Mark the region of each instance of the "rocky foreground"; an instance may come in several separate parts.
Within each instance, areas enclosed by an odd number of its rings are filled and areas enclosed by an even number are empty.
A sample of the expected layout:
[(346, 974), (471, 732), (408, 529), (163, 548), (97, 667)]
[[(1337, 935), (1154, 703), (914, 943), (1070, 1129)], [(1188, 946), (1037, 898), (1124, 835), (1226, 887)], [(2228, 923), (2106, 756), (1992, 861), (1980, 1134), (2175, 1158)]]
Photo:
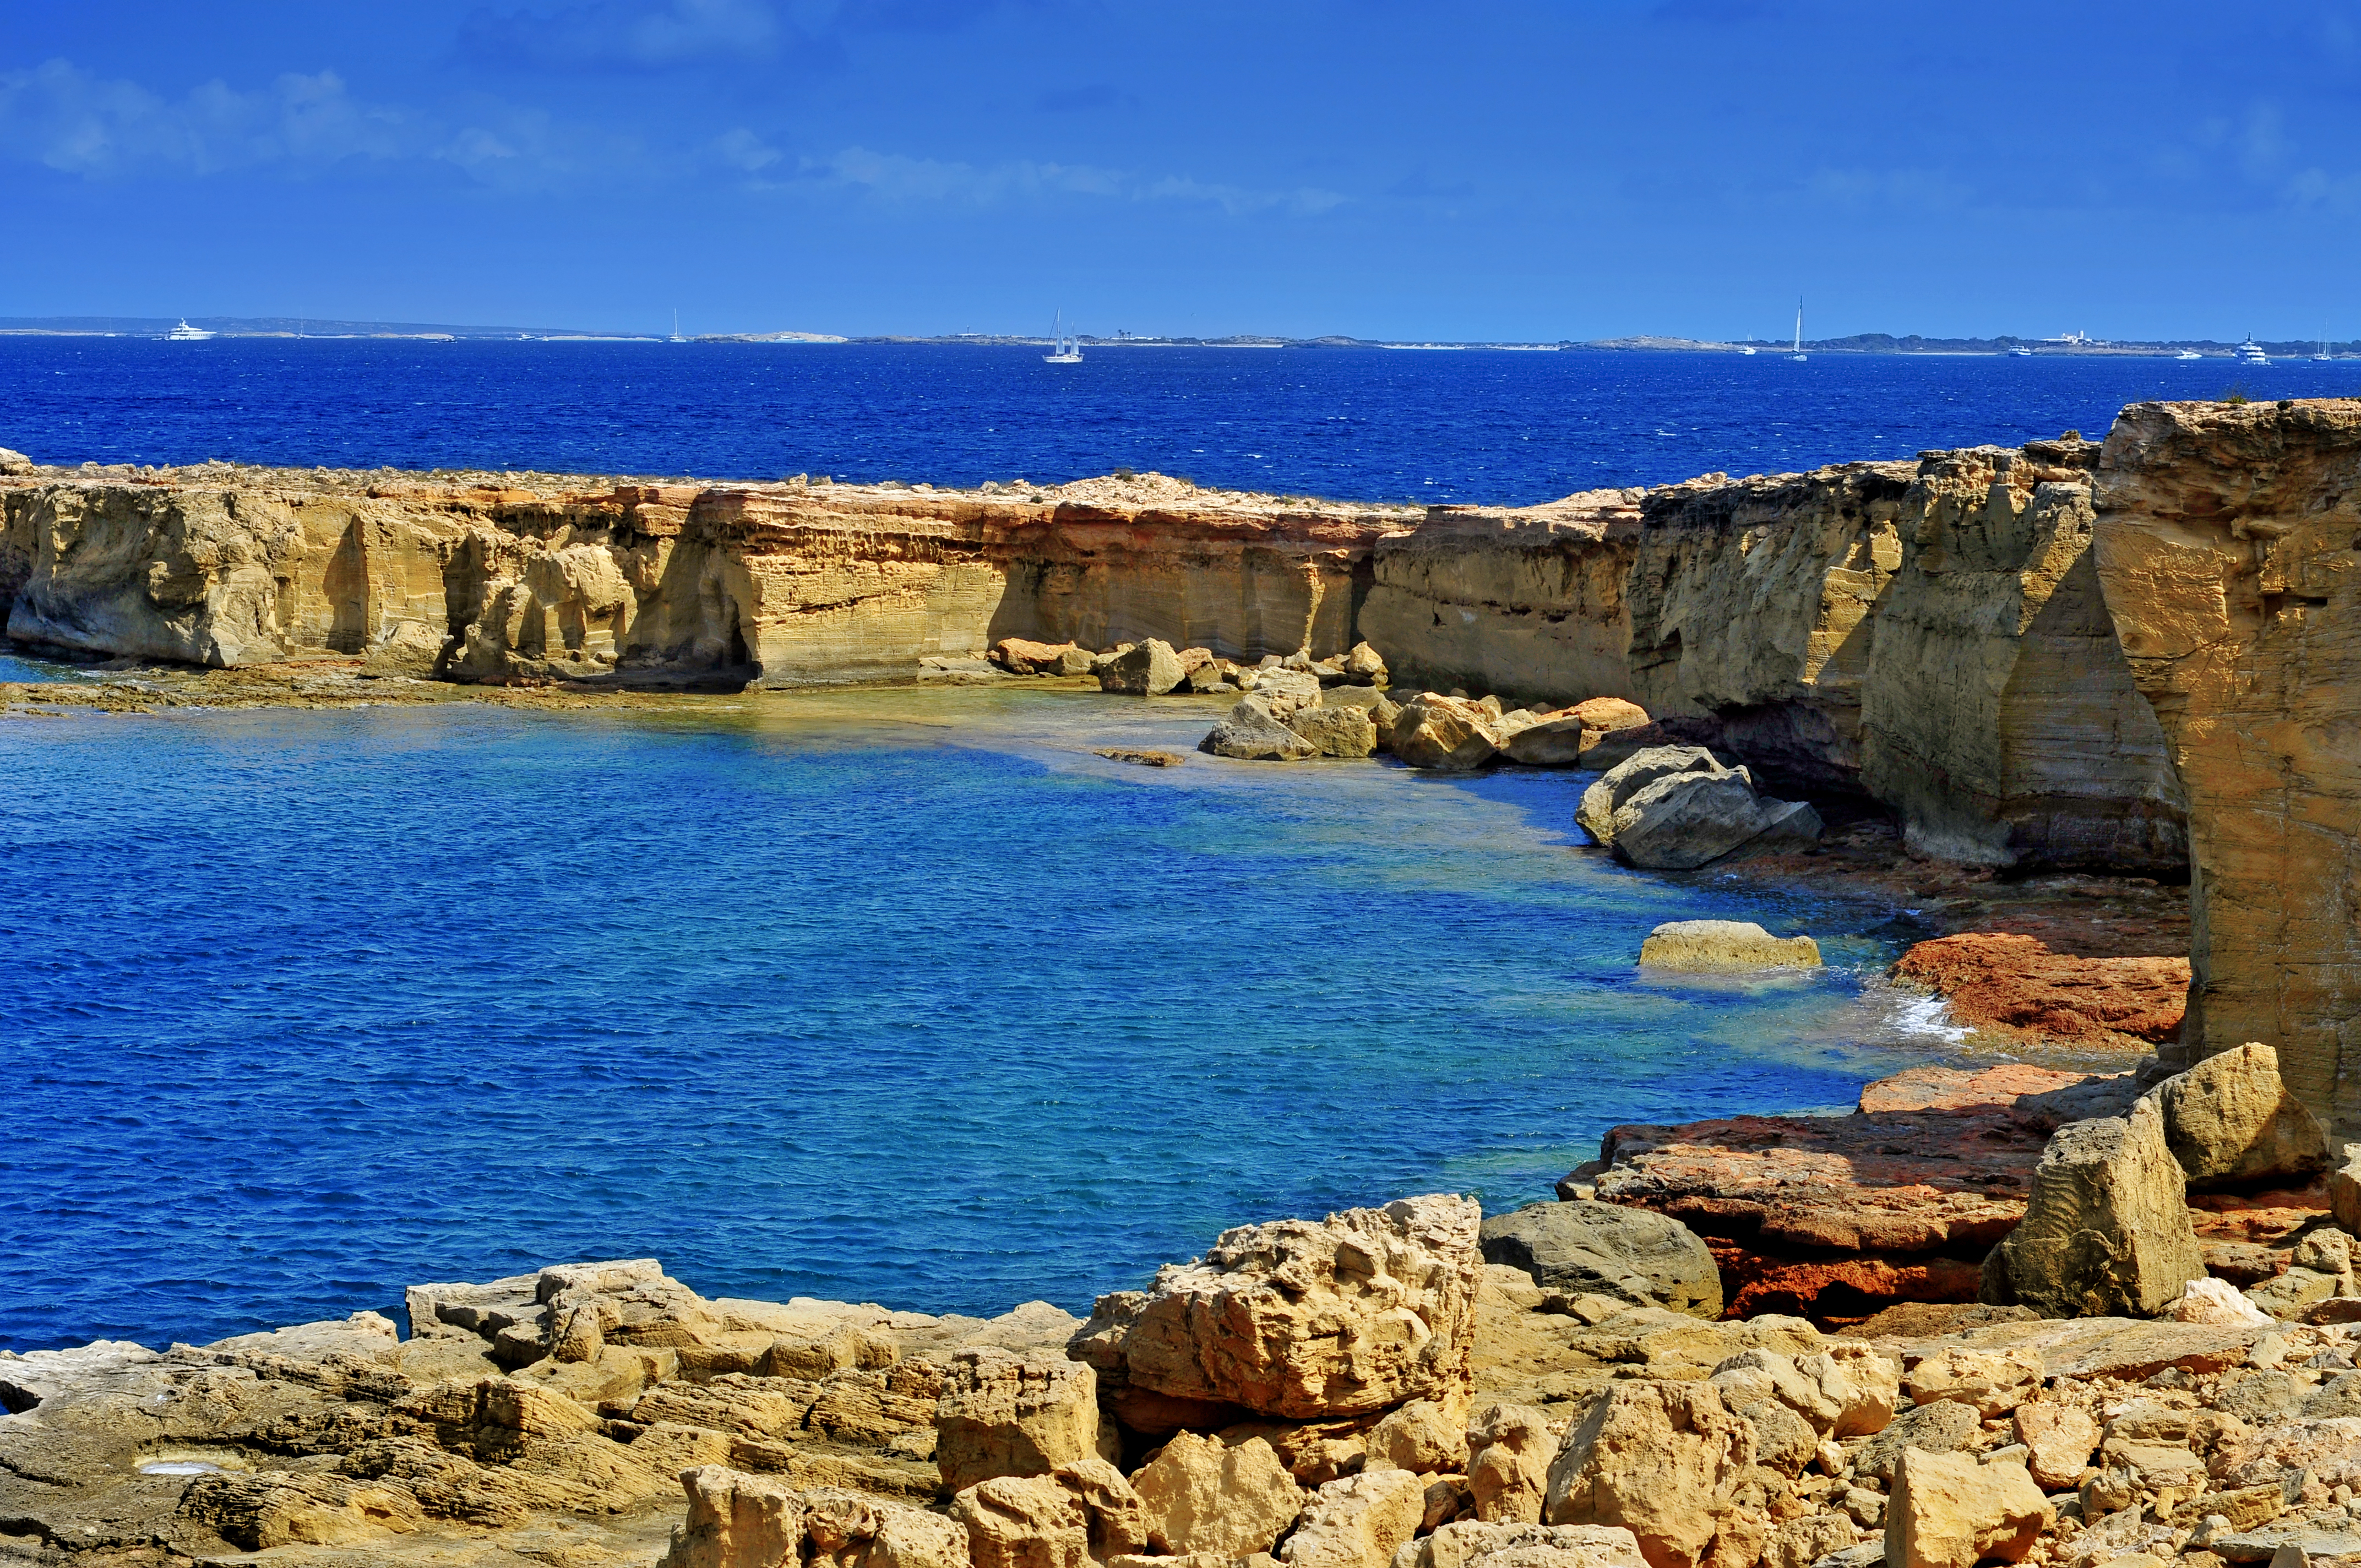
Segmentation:
[[(2361, 1213), (2361, 1145), (2334, 1170), (2320, 1128), (2257, 1046), (2167, 1079), (1927, 1069), (1874, 1086), (1817, 1148), (1712, 1124), (1616, 1131), (1555, 1201), (1490, 1217), (1451, 1194), (1240, 1228), (1079, 1320), (1039, 1301), (988, 1321), (811, 1300), (705, 1299), (645, 1259), (572, 1265), (484, 1284), (422, 1284), (407, 1292), (408, 1334), (376, 1312), (161, 1352), (114, 1342), (0, 1361), (0, 1560), (48, 1563), (659, 1565), (663, 1568), (1964, 1568), (1992, 1561), (2093, 1568), (2361, 1560), (2361, 1289), (2352, 1260)], [(1919, 1270), (1933, 1293), (1860, 1314), (1867, 1273), (1803, 1289), (1746, 1263), (1784, 1247)]]

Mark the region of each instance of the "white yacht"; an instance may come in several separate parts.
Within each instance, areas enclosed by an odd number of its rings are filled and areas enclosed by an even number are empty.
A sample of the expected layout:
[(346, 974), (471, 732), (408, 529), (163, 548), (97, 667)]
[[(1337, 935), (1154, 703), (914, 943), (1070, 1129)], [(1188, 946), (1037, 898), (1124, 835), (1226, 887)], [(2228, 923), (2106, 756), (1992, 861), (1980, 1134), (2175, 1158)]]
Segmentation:
[(1052, 353), (1043, 356), (1044, 362), (1050, 364), (1071, 364), (1082, 362), (1082, 355), (1077, 339), (1067, 337), (1061, 331), (1062, 313), (1060, 310), (1053, 319)]
[(2020, 344), (2010, 348), (2011, 356), (2028, 357), (2034, 356), (2034, 351), (2029, 347)]
[(2191, 348), (2185, 348), (2173, 356), (2177, 361), (2197, 361), (2202, 359), (2203, 356), (2198, 351)]
[(1796, 362), (1805, 362), (1808, 356), (1801, 350), (1801, 334), (1803, 323), (1803, 302), (1799, 299), (1795, 323), (1793, 351), (1790, 357)]
[(214, 332), (192, 326), (182, 318), (177, 325), (165, 334), (165, 341), (207, 341), (215, 335)]
[(2264, 348), (2254, 341), (2250, 335), (2235, 351), (2237, 360), (2243, 364), (2266, 365), (2269, 363), (2268, 356)]

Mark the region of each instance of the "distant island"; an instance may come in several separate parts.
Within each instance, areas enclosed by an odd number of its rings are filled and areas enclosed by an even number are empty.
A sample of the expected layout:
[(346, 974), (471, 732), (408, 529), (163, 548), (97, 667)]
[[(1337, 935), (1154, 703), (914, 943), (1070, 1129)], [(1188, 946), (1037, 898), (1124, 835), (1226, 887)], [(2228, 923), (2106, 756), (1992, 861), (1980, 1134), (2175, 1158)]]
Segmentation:
[[(886, 344), (1030, 347), (1047, 345), (1046, 335), (990, 334), (850, 335), (800, 331), (705, 334), (684, 336), (577, 328), (449, 324), (294, 318), (0, 317), (0, 335), (89, 335), (161, 338), (176, 334), (228, 338), (374, 338), (426, 341), (656, 342), (807, 345)], [(1422, 351), (1764, 353), (1790, 351), (1790, 340), (1756, 338), (1724, 341), (1648, 334), (1594, 340), (1532, 341), (1377, 340), (1337, 334), (1301, 337), (1247, 334), (1215, 336), (1160, 336), (1119, 332), (1110, 336), (1080, 335), (1085, 348), (1204, 347)], [(2208, 339), (2102, 340), (2075, 332), (2040, 339), (2009, 335), (1961, 338), (1872, 333), (1803, 341), (1806, 353), (1828, 355), (2160, 356), (2192, 352), (2209, 357), (2235, 358), (2246, 344)], [(2361, 357), (2361, 341), (2272, 340), (2252, 345), (2272, 358)]]

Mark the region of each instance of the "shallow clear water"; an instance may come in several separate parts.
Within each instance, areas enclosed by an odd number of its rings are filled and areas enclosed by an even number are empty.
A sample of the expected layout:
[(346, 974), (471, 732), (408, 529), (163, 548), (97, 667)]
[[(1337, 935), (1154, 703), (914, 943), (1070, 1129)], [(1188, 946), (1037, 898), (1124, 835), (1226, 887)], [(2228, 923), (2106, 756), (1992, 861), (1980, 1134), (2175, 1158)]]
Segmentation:
[(211, 342), (0, 337), (0, 443), (51, 463), (239, 461), (299, 466), (509, 468), (763, 478), (799, 472), (959, 485), (1020, 477), (1052, 483), (1128, 466), (1188, 476), (1202, 483), (1352, 499), (1530, 503), (1595, 487), (1665, 483), (1709, 471), (1774, 472), (1988, 442), (2015, 444), (2075, 428), (2097, 438), (2126, 401), (2216, 396), (2234, 384), (2258, 399), (2361, 393), (2361, 361), (2248, 366), (2139, 358), (1820, 355), (1799, 366), (1773, 354), (1093, 348), (1082, 365), (1046, 367), (1036, 348), (909, 345), (785, 345), (218, 339)]
[[(14, 1099), (0, 1168), (0, 1344), (20, 1349), (117, 1335), (158, 1343), (393, 1304), (408, 1281), (489, 1277), (566, 1257), (651, 1254), (706, 1292), (819, 1295), (984, 1312), (1039, 1296), (1079, 1310), (1236, 1223), (1455, 1188), (1496, 1206), (1538, 1198), (1616, 1122), (1849, 1103), (1863, 1080), (1945, 1048), (1940, 1030), (1863, 978), (1887, 959), (1875, 910), (1628, 873), (1574, 844), (1578, 775), (1518, 771), (1454, 780), (1379, 763), (1118, 765), (1088, 754), (1103, 743), (1191, 748), (1220, 703), (968, 688), (686, 698), (676, 715), (597, 717), (454, 707), (0, 721), (1, 1067)], [(1660, 921), (1710, 915), (1820, 936), (1835, 967), (1816, 979), (1739, 988), (1642, 982), (1631, 968), (1640, 938)]]

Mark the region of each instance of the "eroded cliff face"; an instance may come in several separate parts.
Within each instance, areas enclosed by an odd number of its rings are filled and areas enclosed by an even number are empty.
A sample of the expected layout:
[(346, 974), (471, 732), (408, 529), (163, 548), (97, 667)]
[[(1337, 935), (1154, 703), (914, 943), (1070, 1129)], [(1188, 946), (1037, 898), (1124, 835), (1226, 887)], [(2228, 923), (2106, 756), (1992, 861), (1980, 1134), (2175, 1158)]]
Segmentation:
[(1155, 634), (1238, 658), (1348, 648), (1377, 532), (1416, 521), (1413, 509), (1296, 506), (1160, 479), (1100, 480), (1044, 491), (968, 493), (801, 483), (763, 486), (629, 485), (533, 475), (478, 484), (420, 477), (209, 468), (32, 474), (1, 490), (0, 593), (12, 596), (7, 631), (19, 641), (229, 667), (328, 652), (362, 655), (381, 671), (480, 681), (544, 676), (761, 676), (791, 682), (906, 676), (928, 656), (972, 657), (1007, 635), (1103, 645)]
[(1915, 850), (1988, 865), (2091, 866), (2177, 875), (2186, 858), (2180, 793), (2158, 728), (2116, 647), (2092, 564), (2091, 443), (1929, 454), (1914, 462), (1846, 465), (1805, 475), (1739, 479), (1713, 476), (1647, 492), (1595, 492), (1519, 512), (1444, 510), (1416, 532), (1380, 537), (1362, 629), (1403, 679), (1565, 702), (1598, 694), (1630, 697), (1654, 713), (1707, 721), (1719, 741), (1791, 788), (1869, 795), (1902, 814)]
[(2342, 1132), (2361, 1135), (2361, 403), (2310, 400), (2274, 405), (2146, 404), (2125, 409), (2107, 440), (2099, 470), (2095, 567), (2133, 675), (2159, 718), (2190, 801), (2192, 882), (2192, 985), (2179, 1054), (2186, 1061), (2255, 1040), (2275, 1047), (2290, 1088)]

